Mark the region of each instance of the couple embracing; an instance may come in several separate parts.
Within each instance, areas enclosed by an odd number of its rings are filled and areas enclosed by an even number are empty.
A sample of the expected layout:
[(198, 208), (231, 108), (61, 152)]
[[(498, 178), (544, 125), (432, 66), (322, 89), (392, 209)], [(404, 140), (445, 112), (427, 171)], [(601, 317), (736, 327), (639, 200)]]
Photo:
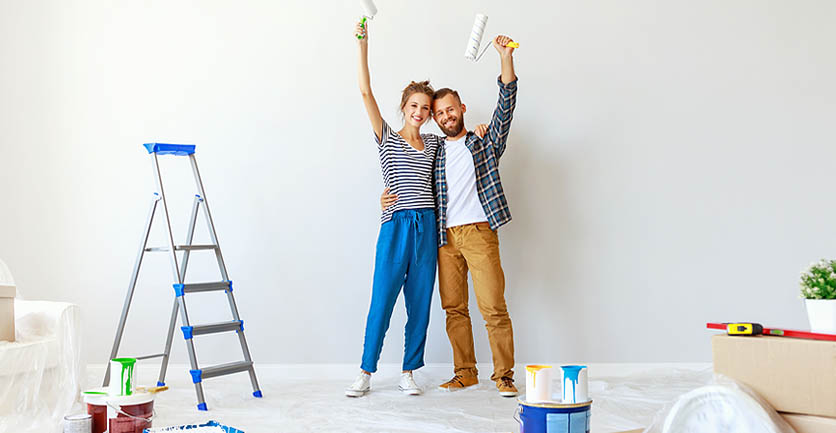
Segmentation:
[[(485, 321), (493, 357), (494, 371), (491, 378), (501, 396), (512, 397), (518, 393), (513, 381), (514, 351), (512, 326), (504, 298), (505, 280), (500, 261), (497, 228), (512, 220), (499, 177), (498, 162), (505, 149), (516, 98), (517, 82), (513, 65), (513, 48), (507, 46), (512, 40), (506, 36), (497, 36), (492, 42), (501, 59), (501, 74), (498, 80), (499, 99), (489, 126), (481, 127), (478, 135), (465, 129), (463, 118), (466, 108), (456, 91), (446, 88), (434, 91), (427, 81), (410, 83), (403, 91), (400, 107), (405, 125), (397, 132), (382, 118), (371, 89), (368, 62), (368, 25), (358, 23), (355, 30), (359, 47), (359, 84), (363, 101), (375, 135), (386, 189), (380, 199), (383, 209), (376, 251), (371, 303), (367, 317), (360, 374), (344, 393), (352, 398), (364, 395), (370, 390), (370, 375), (375, 372), (396, 300), (402, 288), (407, 312), (404, 355), (399, 389), (406, 394), (418, 396), (422, 392), (411, 372), (423, 366), (427, 330), (437, 265), (441, 303), (446, 313), (446, 329), (454, 354), (454, 377), (439, 387), (448, 390), (459, 390), (478, 383), (473, 337), (468, 307), (467, 271), (471, 273), (478, 306)], [(420, 129), (432, 117), (446, 137), (421, 133)]]

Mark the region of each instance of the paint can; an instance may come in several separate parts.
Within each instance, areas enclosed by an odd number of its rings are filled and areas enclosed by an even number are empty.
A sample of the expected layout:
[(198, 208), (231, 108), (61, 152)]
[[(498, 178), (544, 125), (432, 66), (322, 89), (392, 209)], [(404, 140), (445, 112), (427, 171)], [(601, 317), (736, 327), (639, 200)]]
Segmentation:
[(84, 402), (87, 407), (87, 412), (91, 417), (91, 433), (103, 433), (107, 431), (107, 405), (106, 400), (108, 396), (106, 392), (102, 390), (84, 391)]
[(132, 394), (135, 380), (134, 368), (137, 360), (134, 358), (115, 358), (110, 361), (110, 382), (108, 388), (108, 394), (112, 396), (128, 396)]
[(154, 414), (153, 406), (154, 400), (154, 394), (148, 393), (134, 393), (129, 396), (109, 396), (103, 393), (93, 394), (87, 393), (84, 398), (88, 412), (92, 417), (92, 433), (143, 433), (144, 429), (151, 427)]
[(107, 402), (108, 406), (108, 433), (143, 433), (146, 428), (152, 427), (152, 422), (154, 415), (153, 407), (154, 403), (154, 394), (148, 393), (135, 393), (129, 396), (117, 397), (109, 397)]
[(535, 403), (519, 399), (519, 404), (514, 417), (520, 425), (520, 433), (590, 433), (591, 406), (592, 401), (574, 404), (568, 404), (552, 402)]
[(526, 365), (526, 401), (531, 402), (545, 402), (551, 400), (551, 377), (552, 367), (548, 365)]
[(92, 417), (88, 414), (79, 414), (75, 415), (64, 416), (63, 433), (91, 433), (92, 427)]
[(562, 402), (567, 404), (582, 403), (589, 400), (588, 393), (588, 371), (587, 366), (573, 365), (561, 366), (562, 372), (562, 385), (563, 389), (562, 398)]

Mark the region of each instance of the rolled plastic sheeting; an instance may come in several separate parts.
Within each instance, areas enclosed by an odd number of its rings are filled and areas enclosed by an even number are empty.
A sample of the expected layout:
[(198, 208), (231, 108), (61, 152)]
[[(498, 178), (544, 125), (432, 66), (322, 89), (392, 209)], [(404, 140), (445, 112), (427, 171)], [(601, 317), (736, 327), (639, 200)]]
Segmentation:
[(785, 422), (769, 404), (748, 388), (725, 377), (717, 375), (714, 383), (690, 391), (682, 395), (660, 412), (653, 424), (646, 432), (651, 433), (723, 433), (727, 432), (744, 433), (794, 433), (793, 429)]

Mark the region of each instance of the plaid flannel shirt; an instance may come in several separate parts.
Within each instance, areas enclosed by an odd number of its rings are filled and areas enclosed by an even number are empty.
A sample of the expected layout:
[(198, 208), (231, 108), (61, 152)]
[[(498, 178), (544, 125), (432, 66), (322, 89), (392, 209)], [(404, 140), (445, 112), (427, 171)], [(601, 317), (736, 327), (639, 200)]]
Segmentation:
[[(477, 193), (491, 228), (495, 230), (512, 220), (501, 182), (498, 168), (499, 160), (505, 150), (516, 101), (517, 87), (517, 79), (507, 84), (502, 83), (501, 77), (497, 80), (499, 88), (499, 99), (485, 138), (481, 139), (471, 132), (467, 132), (465, 144), (473, 156), (476, 179)], [(438, 240), (439, 247), (446, 245), (447, 241), (446, 231), (448, 190), (446, 176), (446, 157), (445, 146), (442, 142), (437, 151), (435, 170), (435, 187)]]

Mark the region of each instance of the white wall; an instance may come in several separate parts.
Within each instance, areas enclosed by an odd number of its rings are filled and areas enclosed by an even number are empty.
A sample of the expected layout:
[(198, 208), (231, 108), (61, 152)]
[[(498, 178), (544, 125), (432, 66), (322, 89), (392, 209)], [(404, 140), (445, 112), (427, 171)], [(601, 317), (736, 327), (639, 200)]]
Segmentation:
[[(372, 83), (388, 122), (395, 124), (399, 90), (412, 78), (459, 89), (468, 108), (468, 125), (488, 120), (496, 99), (497, 56), (491, 50), (478, 65), (461, 57), (475, 11), (489, 14), (488, 33), (507, 33), (522, 43), (515, 60), (520, 79), (518, 105), (501, 171), (514, 219), (500, 234), (519, 362), (574, 360), (593, 362), (705, 361), (711, 357), (705, 321), (753, 320), (780, 326), (805, 327), (804, 310), (797, 296), (798, 271), (815, 259), (834, 256), (836, 202), (833, 198), (836, 92), (835, 3), (823, 0), (592, 1), (408, 1), (378, 0), (379, 14), (370, 27)], [(356, 45), (351, 33), (360, 1), (4, 1), (0, 1), (0, 253), (28, 298), (68, 300), (82, 305), (88, 361), (105, 361), (134, 261), (153, 185), (150, 160), (139, 145), (151, 141), (194, 143), (256, 362), (359, 363), (371, 281), (381, 179), (376, 151), (356, 86)], [(147, 258), (130, 320), (124, 354), (159, 352), (172, 297), (167, 258)], [(186, 160), (169, 158), (166, 163), (175, 227), (182, 236), (193, 191)], [(435, 298), (426, 361), (450, 362), (442, 312)], [(237, 358), (225, 348), (234, 338), (198, 339), (199, 358), (208, 364)], [(404, 316), (400, 303), (381, 360), (399, 362)], [(195, 320), (223, 319), (198, 312), (201, 307), (224, 307), (223, 298), (203, 295), (192, 302)], [(212, 259), (202, 258), (190, 272), (195, 279), (213, 280)], [(491, 359), (478, 312), (475, 325), (479, 360)], [(174, 362), (186, 361), (182, 338), (174, 342)]]

